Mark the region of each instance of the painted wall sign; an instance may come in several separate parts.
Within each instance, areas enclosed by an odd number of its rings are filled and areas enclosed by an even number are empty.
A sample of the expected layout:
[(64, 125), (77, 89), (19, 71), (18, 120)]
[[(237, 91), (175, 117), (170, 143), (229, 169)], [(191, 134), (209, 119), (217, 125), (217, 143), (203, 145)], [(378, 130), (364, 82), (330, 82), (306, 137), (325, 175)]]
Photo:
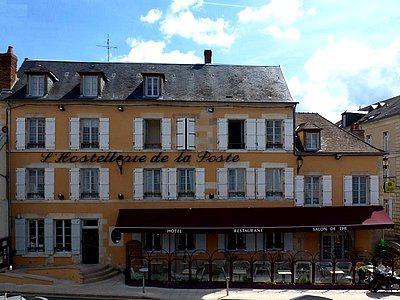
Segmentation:
[(325, 232), (342, 231), (348, 231), (347, 226), (323, 226), (319, 227), (313, 227), (312, 231), (315, 232)]
[(173, 233), (175, 234), (184, 232), (181, 230), (183, 229), (172, 228), (174, 229), (168, 229), (167, 228), (166, 233)]
[(263, 229), (261, 228), (235, 228), (233, 229), (234, 233), (262, 233), (263, 231)]
[(205, 162), (210, 163), (215, 162), (220, 163), (236, 162), (240, 161), (240, 155), (230, 153), (228, 154), (214, 154), (208, 151), (202, 151), (202, 152), (191, 154), (193, 153), (180, 152), (177, 154), (168, 154), (161, 152), (153, 155), (141, 154), (137, 154), (133, 155), (116, 152), (85, 154), (81, 154), (73, 152), (46, 152), (41, 154), (41, 162), (44, 163), (112, 163), (122, 159), (124, 163), (143, 163), (147, 162), (158, 163), (165, 163), (171, 161), (178, 163), (187, 163), (194, 162), (201, 163)]

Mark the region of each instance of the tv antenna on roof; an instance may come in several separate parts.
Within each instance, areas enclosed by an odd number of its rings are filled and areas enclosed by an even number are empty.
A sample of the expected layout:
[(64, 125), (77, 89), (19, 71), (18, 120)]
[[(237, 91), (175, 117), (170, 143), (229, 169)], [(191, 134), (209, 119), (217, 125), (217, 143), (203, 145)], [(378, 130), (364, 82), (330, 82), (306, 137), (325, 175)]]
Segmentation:
[(110, 38), (108, 33), (107, 36), (106, 45), (96, 45), (99, 47), (107, 48), (107, 59), (109, 63), (110, 59), (110, 50), (113, 49), (117, 49), (117, 47), (115, 46), (111, 46), (110, 43)]

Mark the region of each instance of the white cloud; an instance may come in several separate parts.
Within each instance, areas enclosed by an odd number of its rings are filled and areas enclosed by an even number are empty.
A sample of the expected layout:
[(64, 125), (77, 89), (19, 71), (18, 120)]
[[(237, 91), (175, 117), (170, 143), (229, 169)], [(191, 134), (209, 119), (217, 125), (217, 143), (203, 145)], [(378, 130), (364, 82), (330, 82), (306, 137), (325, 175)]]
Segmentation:
[(282, 29), (278, 26), (274, 25), (270, 25), (262, 31), (264, 33), (272, 36), (278, 39), (297, 40), (299, 40), (300, 36), (300, 31), (296, 28), (292, 28)]
[(182, 52), (178, 50), (166, 51), (166, 44), (164, 41), (144, 40), (139, 40), (132, 38), (128, 38), (127, 41), (131, 48), (128, 54), (116, 58), (115, 61), (130, 62), (147, 62), (170, 63), (202, 63), (202, 58), (195, 55), (194, 51)]
[(202, 6), (204, 2), (203, 0), (173, 0), (170, 7), (172, 13), (176, 13), (181, 11), (186, 10), (192, 7), (193, 7), (197, 8)]
[(145, 16), (141, 15), (140, 17), (140, 21), (152, 24), (158, 21), (162, 16), (162, 11), (158, 9), (150, 9), (146, 15)]
[(318, 112), (334, 122), (340, 119), (340, 113), (347, 109), (356, 109), (360, 105), (365, 105), (400, 93), (400, 37), (386, 47), (376, 49), (360, 41), (347, 39), (337, 40), (330, 40), (326, 46), (316, 51), (304, 64), (305, 79), (301, 80), (297, 76), (291, 78), (288, 83), (294, 98), (300, 102), (299, 109), (301, 110)]

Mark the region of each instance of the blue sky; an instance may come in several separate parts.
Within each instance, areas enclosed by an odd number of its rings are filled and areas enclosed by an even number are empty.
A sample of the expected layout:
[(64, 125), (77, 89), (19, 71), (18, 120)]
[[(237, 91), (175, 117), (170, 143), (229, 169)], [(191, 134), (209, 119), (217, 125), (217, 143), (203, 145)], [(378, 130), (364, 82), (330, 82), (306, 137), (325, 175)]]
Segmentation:
[(333, 121), (339, 118), (339, 112), (400, 94), (400, 1), (396, 0), (334, 0), (184, 0), (115, 0), (111, 1), (91, 0), (0, 0), (0, 51), (5, 51), (8, 44), (13, 45), (21, 63), (25, 57), (64, 60), (106, 61), (106, 49), (95, 46), (105, 42), (106, 36), (110, 33), (112, 44), (118, 47), (112, 54), (112, 61), (193, 62), (202, 61), (203, 49), (213, 49), (213, 62), (228, 64), (281, 65), (294, 98), (300, 102), (299, 109), (319, 112)]

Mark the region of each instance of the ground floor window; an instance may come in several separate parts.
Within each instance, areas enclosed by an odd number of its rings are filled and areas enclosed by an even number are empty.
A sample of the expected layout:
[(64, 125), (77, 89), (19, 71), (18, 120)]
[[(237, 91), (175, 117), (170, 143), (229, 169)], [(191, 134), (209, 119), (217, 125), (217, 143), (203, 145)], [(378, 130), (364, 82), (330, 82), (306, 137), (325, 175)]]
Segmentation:
[(321, 243), (322, 251), (322, 259), (326, 260), (334, 258), (337, 259), (344, 259), (348, 258), (349, 242), (349, 238), (348, 234), (328, 233), (330, 234), (323, 234)]
[(266, 241), (266, 249), (269, 250), (282, 250), (283, 248), (283, 234), (279, 232), (268, 232), (265, 237)]
[(28, 220), (28, 249), (27, 247), (28, 252), (43, 252), (44, 250), (44, 220), (42, 219), (35, 220), (31, 219), (33, 220)]
[(246, 238), (245, 234), (241, 233), (229, 233), (227, 236), (226, 241), (228, 250), (245, 250), (246, 248)]
[(190, 233), (181, 233), (183, 234), (178, 234), (177, 233), (175, 243), (176, 241), (176, 249), (181, 251), (188, 250), (195, 250), (195, 235)]
[(71, 251), (71, 220), (55, 220), (55, 251), (58, 252), (67, 252)]
[(160, 233), (148, 233), (144, 234), (144, 242), (143, 240), (144, 249), (148, 251), (161, 251), (162, 249), (162, 238)]

